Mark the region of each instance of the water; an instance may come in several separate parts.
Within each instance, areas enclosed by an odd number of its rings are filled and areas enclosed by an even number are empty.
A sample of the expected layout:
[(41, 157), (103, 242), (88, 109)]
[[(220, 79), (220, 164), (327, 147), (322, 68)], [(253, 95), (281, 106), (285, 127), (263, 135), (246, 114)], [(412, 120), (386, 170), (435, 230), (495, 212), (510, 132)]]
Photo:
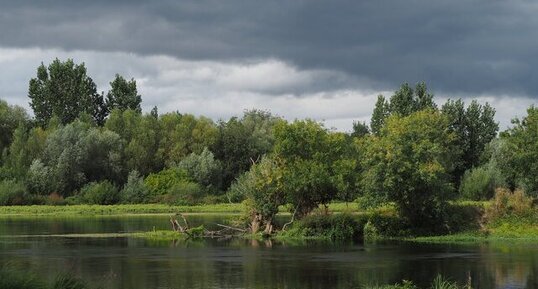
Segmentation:
[[(365, 285), (394, 283), (406, 278), (426, 287), (438, 273), (464, 284), (470, 274), (474, 288), (538, 288), (538, 244), (520, 243), (465, 245), (434, 245), (403, 243), (390, 243), (370, 245), (356, 244), (324, 244), (318, 243), (288, 244), (242, 240), (219, 240), (176, 242), (158, 242), (124, 237), (100, 238), (56, 236), (63, 234), (86, 234), (148, 231), (154, 229), (169, 229), (168, 217), (142, 217), (0, 218), (0, 264), (9, 264), (34, 271), (39, 275), (51, 279), (61, 272), (69, 272), (104, 288), (272, 288), (360, 288)], [(216, 222), (225, 222), (228, 217), (212, 216), (189, 216), (192, 225), (203, 223), (210, 226)]]

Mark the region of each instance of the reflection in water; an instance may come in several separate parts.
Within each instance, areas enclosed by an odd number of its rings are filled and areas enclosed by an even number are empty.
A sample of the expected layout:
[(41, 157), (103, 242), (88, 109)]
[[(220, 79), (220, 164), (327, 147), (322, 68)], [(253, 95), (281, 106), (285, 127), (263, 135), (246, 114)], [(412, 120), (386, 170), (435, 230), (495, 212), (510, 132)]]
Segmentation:
[[(289, 244), (271, 241), (234, 239), (220, 240), (198, 240), (157, 242), (124, 237), (106, 238), (15, 237), (17, 235), (36, 235), (131, 232), (158, 229), (168, 229), (168, 216), (155, 217), (44, 218), (5, 218), (0, 220), (0, 264), (11, 263), (37, 272), (41, 275), (53, 279), (58, 273), (67, 271), (106, 288), (344, 288), (359, 288), (367, 284), (382, 284), (399, 282), (403, 279), (409, 279), (425, 287), (439, 273), (461, 283), (465, 282), (470, 274), (474, 288), (538, 288), (538, 246), (530, 244), (432, 245), (405, 243), (388, 243), (371, 245), (316, 243), (309, 242)], [(188, 219), (193, 225), (223, 223), (227, 217), (213, 216), (192, 216)]]

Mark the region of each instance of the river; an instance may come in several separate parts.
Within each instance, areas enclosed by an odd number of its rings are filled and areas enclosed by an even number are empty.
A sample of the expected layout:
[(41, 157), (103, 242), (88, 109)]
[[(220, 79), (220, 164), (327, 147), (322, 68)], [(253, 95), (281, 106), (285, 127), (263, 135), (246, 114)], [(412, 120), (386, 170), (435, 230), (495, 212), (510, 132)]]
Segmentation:
[[(166, 229), (170, 228), (167, 216), (149, 216), (109, 217), (0, 217), (0, 264), (7, 264), (32, 271), (42, 277), (52, 279), (60, 273), (69, 272), (105, 289), (112, 288), (138, 289), (159, 288), (361, 288), (369, 284), (388, 284), (407, 279), (426, 287), (438, 273), (463, 284), (470, 277), (474, 288), (538, 288), (538, 244), (529, 243), (455, 244), (421, 244), (405, 242), (395, 242), (371, 244), (353, 243), (338, 244), (322, 242), (281, 243), (273, 241), (257, 241), (237, 239), (170, 242), (161, 242), (125, 237), (102, 237), (102, 233), (120, 233)], [(204, 223), (208, 227), (217, 222), (225, 222), (231, 216), (205, 215), (188, 216), (193, 225)]]

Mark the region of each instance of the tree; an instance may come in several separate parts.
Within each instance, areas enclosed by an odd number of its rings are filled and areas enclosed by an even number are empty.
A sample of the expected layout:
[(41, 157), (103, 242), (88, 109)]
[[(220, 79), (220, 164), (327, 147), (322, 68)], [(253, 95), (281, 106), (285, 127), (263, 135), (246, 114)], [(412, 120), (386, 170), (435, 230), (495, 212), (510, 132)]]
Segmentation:
[(217, 160), (215, 160), (213, 153), (206, 148), (199, 154), (192, 153), (181, 161), (178, 165), (179, 168), (185, 170), (189, 176), (191, 178), (201, 185), (206, 187), (208, 189), (218, 189), (220, 186), (220, 180), (222, 172), (220, 162)]
[(102, 125), (108, 112), (104, 102), (103, 95), (97, 93), (96, 85), (88, 75), (84, 63), (79, 65), (74, 63), (72, 59), (62, 62), (56, 58), (47, 68), (43, 63), (37, 68), (37, 77), (30, 80), (28, 93), (30, 100), (30, 105), (34, 112), (35, 118), (37, 123), (45, 127), (54, 114), (59, 117), (61, 124), (68, 124), (75, 120), (80, 114), (84, 112), (91, 116), (96, 124)]
[(273, 128), (281, 119), (271, 115), (269, 112), (258, 110), (252, 110), (250, 111), (245, 111), (242, 118), (232, 117), (227, 122), (221, 121), (218, 125), (218, 131), (216, 140), (211, 149), (214, 153), (216, 158), (221, 162), (223, 170), (223, 188), (227, 188), (236, 178), (244, 172), (249, 170), (253, 163), (261, 159), (261, 157), (271, 151), (274, 143)]
[(390, 99), (389, 108), (391, 114), (397, 114), (401, 116), (407, 116), (414, 112), (426, 109), (436, 109), (436, 105), (433, 101), (433, 94), (429, 93), (426, 86), (424, 82), (416, 84), (414, 91), (407, 83), (402, 84), (400, 88), (394, 94)]
[(137, 171), (131, 171), (128, 176), (127, 181), (120, 193), (120, 199), (122, 203), (143, 203), (148, 201), (149, 191), (145, 185), (144, 180)]
[(390, 112), (389, 111), (389, 105), (385, 99), (383, 95), (379, 95), (375, 105), (370, 124), (371, 130), (373, 134), (378, 135), (383, 127), (385, 122), (385, 120), (388, 116)]
[(353, 130), (351, 134), (352, 137), (356, 137), (357, 138), (365, 136), (369, 134), (370, 133), (370, 129), (369, 128), (365, 122), (353, 122)]
[(460, 99), (456, 101), (450, 99), (443, 105), (441, 110), (444, 115), (446, 115), (449, 121), (449, 129), (456, 134), (456, 140), (459, 156), (455, 161), (455, 169), (453, 173), (453, 181), (458, 186), (464, 172), (480, 164), (481, 157), (487, 144), (491, 142), (497, 134), (498, 126), (494, 119), (495, 111), (489, 104), (481, 105), (474, 101), (466, 108), (463, 101)]
[(110, 83), (111, 89), (107, 94), (106, 101), (107, 106), (109, 110), (117, 109), (123, 111), (129, 109), (141, 114), (141, 96), (138, 94), (136, 82), (133, 78), (129, 81), (128, 81), (120, 75), (116, 73), (115, 79)]
[(428, 91), (425, 82), (421, 82), (416, 85), (414, 89), (407, 83), (402, 84), (398, 90), (394, 92), (389, 101), (386, 101), (382, 95), (379, 95), (372, 115), (371, 124), (371, 129), (373, 134), (378, 135), (384, 125), (386, 118), (391, 115), (407, 116), (415, 112), (427, 109), (437, 110), (437, 106), (433, 100), (433, 94)]
[(127, 171), (131, 171), (136, 170), (145, 176), (152, 172), (159, 171), (163, 168), (164, 164), (162, 159), (158, 152), (162, 134), (161, 124), (158, 119), (150, 115), (142, 115), (130, 109), (123, 111), (116, 109), (112, 111), (105, 124), (106, 128), (118, 134), (126, 144), (124, 153), (125, 153)]
[(0, 99), (0, 165), (3, 158), (4, 150), (8, 148), (13, 140), (13, 135), (15, 131), (18, 127), (25, 127), (29, 120), (29, 118), (25, 110), (21, 107), (8, 105), (8, 103)]
[(514, 127), (510, 129), (503, 134), (503, 138), (506, 139), (508, 150), (510, 153), (509, 160), (509, 164), (514, 173), (514, 180), (515, 186), (522, 188), (528, 194), (532, 196), (538, 196), (538, 108), (531, 106), (527, 111), (527, 116), (522, 119), (513, 119)]
[(250, 227), (252, 233), (257, 233), (262, 226), (265, 226), (264, 233), (271, 234), (273, 230), (273, 222), (274, 218), (278, 212), (278, 207), (285, 203), (286, 198), (283, 185), (282, 167), (278, 159), (270, 157), (263, 157), (259, 163), (254, 164), (241, 180), (240, 186), (245, 190), (249, 201), (251, 222)]
[[(320, 205), (324, 205), (334, 198), (336, 193), (336, 188), (333, 181), (332, 163), (342, 154), (341, 146), (337, 145), (335, 140), (321, 124), (311, 120), (288, 123), (282, 122), (277, 124), (274, 131), (275, 137), (274, 154), (281, 160), (282, 170), (283, 187), (288, 201), (294, 207), (294, 211), (299, 218), (304, 216)], [(345, 140), (345, 135), (339, 135), (340, 141)]]
[(389, 201), (395, 202), (401, 215), (415, 225), (422, 228), (436, 225), (439, 218), (443, 216), (445, 201), (452, 196), (453, 190), (450, 178), (454, 156), (453, 143), (455, 135), (448, 130), (448, 121), (444, 115), (432, 110), (423, 110), (405, 117), (397, 115), (391, 116), (378, 137), (372, 137), (366, 140), (364, 156), (362, 160), (362, 165), (367, 168), (363, 174), (363, 180), (364, 190), (374, 197)]
[(192, 153), (201, 153), (207, 147), (212, 147), (216, 141), (218, 132), (214, 122), (210, 119), (205, 117), (196, 117), (189, 114), (169, 113), (160, 117), (162, 132), (158, 152), (158, 157), (162, 159), (167, 167), (171, 167), (176, 165), (185, 157)]
[(118, 135), (113, 132), (90, 126), (79, 121), (76, 121), (68, 125), (59, 128), (51, 133), (47, 139), (46, 144), (41, 159), (42, 163), (49, 168), (53, 177), (55, 186), (54, 190), (63, 196), (67, 196), (80, 188), (88, 182), (108, 180), (113, 182), (117, 185), (122, 184), (125, 178), (125, 171), (122, 164), (124, 162), (122, 153), (123, 149), (123, 143)]

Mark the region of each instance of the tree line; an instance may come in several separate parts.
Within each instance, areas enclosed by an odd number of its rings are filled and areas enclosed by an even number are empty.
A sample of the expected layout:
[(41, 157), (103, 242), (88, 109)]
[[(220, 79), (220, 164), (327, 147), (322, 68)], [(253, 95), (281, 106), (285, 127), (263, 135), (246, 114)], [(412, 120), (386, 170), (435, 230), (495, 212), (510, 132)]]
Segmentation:
[(394, 202), (402, 216), (417, 224), (428, 223), (443, 215), (448, 200), (459, 198), (482, 200), (491, 198), (496, 187), (521, 188), (534, 197), (538, 192), (538, 109), (531, 106), (525, 119), (514, 120), (513, 127), (498, 134), (498, 123), (494, 121), (495, 109), (488, 104), (450, 100), (439, 106), (424, 83), (411, 86), (405, 83), (389, 97), (380, 95), (374, 107), (370, 124), (355, 122), (351, 133), (329, 130), (321, 123), (310, 119), (287, 121), (264, 110), (248, 110), (241, 116), (215, 122), (209, 118), (176, 112), (159, 114), (156, 107), (148, 113), (143, 113), (135, 79), (128, 80), (119, 74), (111, 81), (109, 91), (98, 93), (96, 85), (87, 74), (85, 65), (56, 59), (47, 66), (40, 64), (35, 77), (30, 80), (28, 93), (33, 118), (22, 108), (0, 101), (0, 204), (7, 205), (42, 203), (80, 203), (103, 204), (160, 202), (172, 204), (186, 204), (246, 201), (251, 209), (252, 225), (270, 232), (278, 206), (288, 204), (295, 218), (306, 216), (314, 209), (335, 200), (350, 202), (357, 200), (366, 205)]

